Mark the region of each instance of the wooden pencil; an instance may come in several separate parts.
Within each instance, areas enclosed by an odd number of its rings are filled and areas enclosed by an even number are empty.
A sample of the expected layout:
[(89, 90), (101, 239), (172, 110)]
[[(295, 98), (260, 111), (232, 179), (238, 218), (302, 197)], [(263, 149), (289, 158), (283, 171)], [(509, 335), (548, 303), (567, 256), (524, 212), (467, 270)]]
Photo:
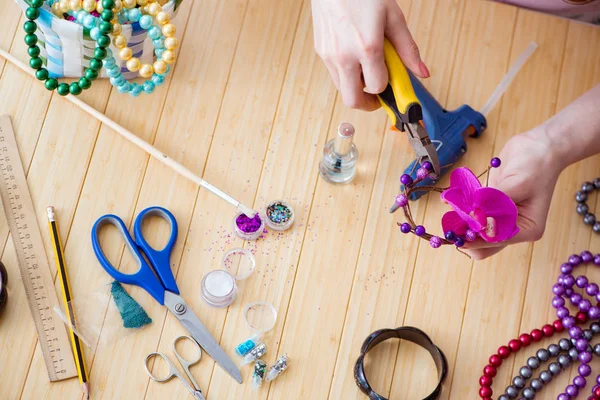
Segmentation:
[(88, 379), (89, 378), (85, 362), (82, 344), (74, 329), (76, 329), (76, 321), (72, 301), (71, 291), (69, 283), (63, 249), (53, 207), (49, 206), (47, 210), (49, 224), (49, 228), (54, 250), (56, 264), (61, 285), (66, 316), (70, 322), (69, 330), (74, 356), (79, 378), (84, 394), (84, 399), (89, 399), (90, 395), (90, 387)]

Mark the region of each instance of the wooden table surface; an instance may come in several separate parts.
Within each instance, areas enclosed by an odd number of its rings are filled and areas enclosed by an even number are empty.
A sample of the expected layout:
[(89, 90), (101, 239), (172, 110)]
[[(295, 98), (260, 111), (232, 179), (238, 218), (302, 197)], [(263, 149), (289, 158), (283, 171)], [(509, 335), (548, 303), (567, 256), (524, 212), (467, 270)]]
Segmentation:
[[(171, 79), (153, 95), (133, 99), (114, 90), (107, 81), (98, 82), (82, 99), (224, 190), (257, 208), (274, 199), (286, 199), (296, 207), (296, 221), (292, 230), (248, 244), (232, 237), (231, 221), (234, 211), (229, 205), (170, 170), (12, 66), (0, 61), (0, 112), (11, 115), (49, 258), (52, 252), (46, 229), (46, 204), (56, 205), (75, 299), (84, 297), (110, 281), (93, 254), (88, 232), (97, 217), (111, 211), (130, 224), (140, 210), (154, 204), (171, 209), (179, 222), (179, 237), (172, 261), (182, 295), (228, 352), (249, 334), (242, 317), (243, 305), (259, 299), (274, 303), (280, 315), (268, 340), (268, 364), (285, 352), (291, 358), (289, 370), (274, 382), (252, 392), (249, 366), (242, 370), (246, 383), (238, 385), (206, 356), (192, 371), (209, 399), (363, 399), (352, 380), (353, 365), (365, 336), (379, 328), (411, 325), (426, 330), (447, 355), (450, 369), (441, 399), (476, 399), (481, 371), (491, 353), (517, 335), (553, 320), (550, 289), (561, 262), (574, 252), (600, 250), (600, 239), (575, 215), (573, 195), (582, 182), (600, 175), (599, 156), (570, 167), (559, 179), (545, 236), (539, 243), (514, 246), (489, 260), (475, 263), (450, 247), (433, 251), (426, 242), (401, 234), (387, 210), (398, 189), (398, 177), (413, 156), (404, 137), (389, 131), (385, 112), (361, 113), (344, 107), (321, 61), (314, 53), (309, 0), (198, 0), (184, 2), (178, 35), (182, 40), (180, 55)], [(453, 109), (465, 103), (481, 108), (516, 57), (534, 40), (540, 47), (488, 119), (489, 128), (481, 138), (471, 140), (463, 164), (482, 171), (509, 138), (536, 126), (600, 81), (600, 29), (485, 1), (402, 0), (404, 11), (432, 75), (426, 85), (441, 103)], [(116, 335), (113, 324), (102, 332), (99, 345), (86, 351), (94, 399), (190, 399), (180, 381), (160, 384), (150, 381), (142, 365), (147, 353), (158, 350), (171, 354), (171, 342), (185, 330), (140, 288), (127, 287), (155, 321), (136, 334)], [(0, 397), (7, 399), (80, 399), (78, 379), (49, 383), (19, 275), (14, 247), (3, 214), (0, 223), (0, 252), (10, 274), (9, 303), (0, 320)], [(434, 366), (424, 351), (409, 345), (392, 343), (380, 347), (368, 373), (375, 388), (393, 399), (418, 399), (432, 389)], [(229, 309), (211, 309), (199, 299), (202, 275), (217, 267), (225, 250), (242, 244), (255, 252), (259, 271), (241, 285), (239, 297)], [(360, 156), (357, 179), (349, 186), (331, 186), (318, 177), (318, 165), (324, 144), (343, 120), (354, 124)], [(0, 45), (25, 60), (21, 12), (12, 0), (0, 0)], [(435, 196), (418, 201), (412, 211), (425, 226), (436, 226), (446, 209)], [(116, 235), (103, 238), (106, 253), (124, 271), (136, 268)], [(498, 394), (525, 359), (524, 354), (506, 361), (495, 380)], [(568, 382), (566, 373), (536, 398), (553, 399)], [(165, 238), (167, 228), (159, 224), (148, 230), (154, 241)]]

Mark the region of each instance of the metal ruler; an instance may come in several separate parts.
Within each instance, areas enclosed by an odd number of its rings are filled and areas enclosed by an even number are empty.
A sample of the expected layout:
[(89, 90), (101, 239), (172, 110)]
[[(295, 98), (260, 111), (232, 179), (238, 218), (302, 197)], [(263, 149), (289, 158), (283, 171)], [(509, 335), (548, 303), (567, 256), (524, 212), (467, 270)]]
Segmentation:
[(50, 268), (44, 247), (39, 227), (16, 142), (9, 116), (0, 116), (0, 195), (17, 255), (19, 267), (27, 298), (37, 331), (39, 343), (51, 382), (78, 376), (66, 328), (60, 317), (55, 314), (54, 307), (59, 305)]

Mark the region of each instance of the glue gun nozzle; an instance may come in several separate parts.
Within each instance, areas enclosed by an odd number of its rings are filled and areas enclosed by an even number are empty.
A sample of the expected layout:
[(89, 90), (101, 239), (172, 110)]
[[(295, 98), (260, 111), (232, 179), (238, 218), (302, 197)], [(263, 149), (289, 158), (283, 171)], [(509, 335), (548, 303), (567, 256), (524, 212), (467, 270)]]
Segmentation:
[(393, 213), (399, 209), (401, 207), (399, 206), (395, 203), (393, 203), (395, 204), (391, 207), (389, 212), (392, 213)]

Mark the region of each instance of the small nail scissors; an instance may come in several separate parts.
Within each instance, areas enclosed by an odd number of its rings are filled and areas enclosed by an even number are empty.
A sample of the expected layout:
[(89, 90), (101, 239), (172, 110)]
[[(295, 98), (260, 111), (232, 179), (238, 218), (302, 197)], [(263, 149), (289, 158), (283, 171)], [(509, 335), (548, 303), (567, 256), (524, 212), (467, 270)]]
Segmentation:
[[(145, 368), (151, 379), (157, 382), (162, 383), (169, 381), (174, 377), (179, 378), (196, 400), (206, 400), (206, 399), (199, 387), (190, 370), (189, 367), (195, 365), (200, 361), (202, 354), (201, 348), (200, 347), (195, 340), (188, 336), (183, 335), (178, 337), (174, 340), (172, 348), (175, 355), (183, 369), (193, 386), (190, 385), (180, 372), (165, 354), (158, 352), (150, 353), (145, 360)], [(197, 348), (199, 352), (199, 356), (194, 361), (188, 361), (180, 355), (176, 347), (176, 346), (179, 341), (184, 339), (192, 342)], [(160, 357), (168, 364), (169, 370), (168, 375), (164, 377), (156, 377), (151, 371), (148, 364), (148, 362), (155, 357)]]
[[(177, 222), (172, 213), (161, 207), (149, 207), (140, 212), (134, 223), (134, 241), (121, 218), (115, 215), (110, 214), (100, 217), (93, 226), (91, 236), (94, 251), (101, 265), (112, 278), (119, 282), (138, 286), (144, 289), (160, 304), (167, 307), (173, 315), (185, 328), (202, 349), (239, 383), (243, 381), (240, 371), (236, 365), (229, 357), (179, 294), (179, 290), (170, 266), (170, 259), (177, 237)], [(132, 274), (126, 274), (119, 271), (109, 262), (102, 250), (98, 236), (100, 229), (107, 224), (114, 225), (119, 231), (133, 257), (137, 261), (139, 268), (137, 272)], [(160, 251), (153, 249), (143, 236), (142, 227), (144, 219), (149, 216), (158, 216), (170, 223), (171, 232), (167, 245)]]

